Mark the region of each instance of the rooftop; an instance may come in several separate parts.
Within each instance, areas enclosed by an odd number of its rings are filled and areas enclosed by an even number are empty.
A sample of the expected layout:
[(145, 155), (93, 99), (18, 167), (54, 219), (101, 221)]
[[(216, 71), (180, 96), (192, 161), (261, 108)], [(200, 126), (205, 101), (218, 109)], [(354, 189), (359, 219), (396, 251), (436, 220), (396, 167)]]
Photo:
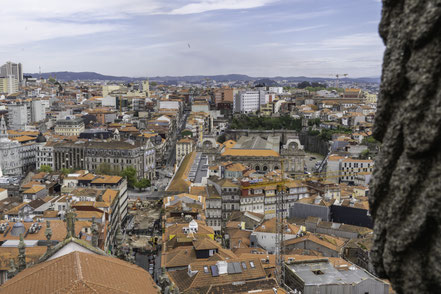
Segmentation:
[(99, 293), (159, 293), (149, 273), (139, 267), (112, 257), (103, 256), (75, 251), (61, 257), (38, 264), (21, 272), (12, 279), (8, 281), (0, 288), (2, 293)]

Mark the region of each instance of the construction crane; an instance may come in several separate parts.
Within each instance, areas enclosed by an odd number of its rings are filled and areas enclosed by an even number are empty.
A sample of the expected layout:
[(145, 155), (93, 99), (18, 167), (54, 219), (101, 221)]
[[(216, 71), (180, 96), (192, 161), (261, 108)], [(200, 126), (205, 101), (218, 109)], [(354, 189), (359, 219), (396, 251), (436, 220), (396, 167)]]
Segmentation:
[(362, 172), (349, 172), (342, 175), (340, 171), (319, 173), (299, 175), (286, 179), (284, 175), (284, 162), (282, 159), (281, 164), (281, 179), (279, 180), (254, 183), (240, 187), (247, 190), (266, 187), (267, 186), (276, 186), (276, 244), (275, 248), (276, 260), (276, 269), (275, 271), (276, 279), (280, 287), (283, 287), (285, 280), (284, 253), (284, 245), (283, 247), (284, 240), (285, 228), (286, 224), (284, 223), (285, 203), (285, 195), (287, 192), (288, 185), (294, 181), (292, 180), (307, 180), (307, 179), (320, 181), (332, 178), (336, 178), (360, 174)]
[(335, 88), (339, 88), (339, 77), (344, 76), (342, 77), (346, 77), (349, 75), (347, 74), (336, 74), (335, 77), (336, 77)]

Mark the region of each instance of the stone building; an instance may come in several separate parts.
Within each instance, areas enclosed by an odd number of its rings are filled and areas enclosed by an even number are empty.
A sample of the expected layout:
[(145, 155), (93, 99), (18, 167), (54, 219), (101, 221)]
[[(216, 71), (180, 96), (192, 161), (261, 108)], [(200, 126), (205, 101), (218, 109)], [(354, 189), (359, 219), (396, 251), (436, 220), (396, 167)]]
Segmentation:
[(150, 140), (145, 144), (120, 141), (98, 142), (91, 141), (89, 142), (78, 141), (74, 143), (61, 143), (54, 145), (54, 166), (55, 170), (59, 170), (63, 168), (86, 169), (90, 171), (94, 171), (101, 167), (108, 166), (111, 170), (120, 171), (130, 166), (136, 168), (138, 178), (146, 178), (150, 180), (155, 179), (155, 149)]
[(56, 121), (55, 132), (55, 134), (65, 136), (79, 136), (85, 129), (85, 125), (82, 119), (78, 118), (72, 119), (66, 118), (68, 119), (61, 119)]
[(33, 142), (29, 142), (21, 144), (19, 142), (10, 140), (8, 137), (6, 125), (3, 116), (0, 121), (0, 168), (5, 175), (15, 176), (24, 174), (31, 169), (35, 168), (36, 156), (37, 145)]
[[(283, 163), (285, 172), (291, 174), (296, 174), (303, 173), (304, 169), (304, 163), (305, 153), (299, 139), (295, 137), (289, 138), (286, 143), (281, 146), (281, 140), (280, 136), (271, 136), (266, 139), (256, 136), (242, 136), (232, 148), (225, 147), (217, 152), (216, 161), (226, 161), (239, 162), (250, 167), (255, 170), (265, 172), (280, 169)], [(203, 141), (201, 145), (208, 149), (213, 147), (213, 142)]]
[(185, 156), (193, 151), (193, 144), (194, 144), (193, 140), (186, 138), (182, 138), (184, 139), (179, 140), (176, 145), (176, 162), (179, 163)]

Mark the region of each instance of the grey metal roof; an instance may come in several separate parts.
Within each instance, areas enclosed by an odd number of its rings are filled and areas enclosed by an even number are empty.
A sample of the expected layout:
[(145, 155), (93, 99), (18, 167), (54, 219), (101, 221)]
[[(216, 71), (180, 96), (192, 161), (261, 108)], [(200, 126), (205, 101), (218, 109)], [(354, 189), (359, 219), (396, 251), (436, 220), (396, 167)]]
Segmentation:
[(287, 265), (291, 270), (304, 281), (305, 285), (315, 285), (338, 284), (347, 284), (358, 283), (367, 279), (376, 279), (365, 271), (355, 266), (353, 266), (341, 270), (337, 270), (330, 262), (323, 261), (325, 262), (304, 263)]

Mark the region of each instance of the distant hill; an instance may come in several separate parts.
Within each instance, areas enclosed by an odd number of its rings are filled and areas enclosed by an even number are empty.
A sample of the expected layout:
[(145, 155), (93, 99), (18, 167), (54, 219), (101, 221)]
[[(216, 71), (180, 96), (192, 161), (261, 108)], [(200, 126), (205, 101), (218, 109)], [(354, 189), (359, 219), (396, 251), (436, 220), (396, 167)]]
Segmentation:
[(280, 85), (275, 81), (271, 79), (267, 78), (262, 78), (264, 79), (259, 79), (255, 81), (254, 80), (254, 85), (257, 86), (274, 87), (276, 87)]
[[(322, 82), (333, 78), (306, 77), (302, 76), (298, 77), (283, 77), (279, 76), (275, 77), (251, 77), (247, 75), (237, 74), (229, 74), (227, 75), (218, 75), (206, 76), (202, 75), (188, 76), (163, 76), (149, 77), (149, 81), (168, 82), (174, 82), (183, 81), (192, 83), (203, 82), (207, 79), (214, 80), (217, 82), (240, 81), (250, 81), (255, 82), (260, 80), (277, 82), (285, 80), (291, 82), (300, 82), (304, 81), (313, 82)], [(146, 77), (136, 77), (116, 76), (104, 75), (93, 72), (76, 72), (63, 71), (59, 72), (51, 72), (39, 74), (37, 73), (24, 74), (26, 75), (30, 75), (34, 77), (40, 77), (47, 78), (52, 77), (62, 81), (79, 80), (102, 81), (137, 81), (146, 79)], [(365, 78), (353, 78), (355, 79), (348, 78), (340, 79), (343, 81), (364, 82), (371, 83), (379, 83), (381, 78), (371, 77), (367, 77)]]
[(141, 80), (146, 78), (137, 78), (121, 76), (115, 76), (103, 75), (98, 73), (92, 72), (73, 72), (64, 71), (60, 72), (52, 72), (44, 73), (38, 74), (40, 73), (36, 73), (24, 74), (26, 75), (30, 75), (33, 77), (41, 77), (47, 79), (53, 77), (57, 79), (62, 81), (79, 80), (84, 80), (117, 81), (126, 81)]

